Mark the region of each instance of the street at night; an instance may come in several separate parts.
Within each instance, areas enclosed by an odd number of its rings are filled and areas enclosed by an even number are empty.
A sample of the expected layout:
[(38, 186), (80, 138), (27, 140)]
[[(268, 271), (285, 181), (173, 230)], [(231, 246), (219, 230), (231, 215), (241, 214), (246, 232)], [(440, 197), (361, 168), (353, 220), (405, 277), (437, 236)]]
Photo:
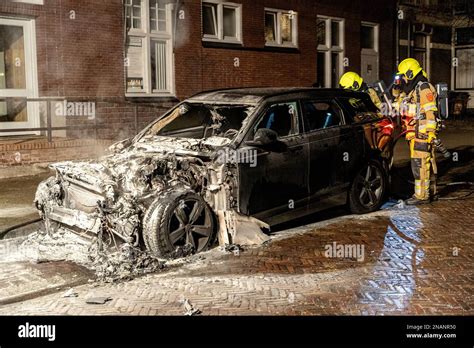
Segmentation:
[(472, 348), (474, 308), (474, 8), (471, 0), (290, 0), (115, 0), (93, 1), (65, 0), (1, 0), (0, 13), (0, 348), (50, 345), (101, 346), (141, 346), (146, 343), (183, 346), (305, 344), (396, 346), (410, 344)]

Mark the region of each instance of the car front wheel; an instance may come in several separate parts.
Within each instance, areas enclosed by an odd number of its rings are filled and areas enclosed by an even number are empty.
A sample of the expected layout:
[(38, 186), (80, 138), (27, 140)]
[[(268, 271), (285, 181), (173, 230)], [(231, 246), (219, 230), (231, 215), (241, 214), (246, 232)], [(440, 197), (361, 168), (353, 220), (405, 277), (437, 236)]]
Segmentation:
[(361, 214), (372, 212), (378, 210), (382, 204), (384, 199), (388, 180), (386, 172), (381, 164), (376, 161), (371, 161), (361, 168), (354, 179), (349, 192), (349, 208), (352, 213)]
[(172, 191), (157, 198), (150, 206), (145, 214), (143, 226), (143, 239), (146, 247), (149, 252), (156, 256), (166, 258), (172, 258), (181, 254), (179, 250), (187, 250), (187, 252), (197, 253), (208, 249), (214, 242), (216, 235), (216, 225), (214, 215), (210, 208), (201, 196), (191, 191)]

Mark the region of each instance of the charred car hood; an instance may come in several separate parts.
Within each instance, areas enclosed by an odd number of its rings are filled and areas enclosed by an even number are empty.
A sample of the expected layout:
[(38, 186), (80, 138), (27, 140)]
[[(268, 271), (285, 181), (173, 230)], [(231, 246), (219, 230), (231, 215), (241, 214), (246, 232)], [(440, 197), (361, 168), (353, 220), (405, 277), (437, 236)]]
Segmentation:
[(55, 163), (51, 165), (64, 180), (77, 183), (93, 191), (112, 197), (120, 191), (137, 196), (144, 194), (149, 190), (159, 188), (159, 180), (168, 180), (172, 171), (187, 170), (180, 167), (183, 162), (197, 160), (209, 160), (215, 150), (230, 143), (230, 139), (218, 137), (213, 137), (206, 139), (190, 139), (155, 136), (153, 137), (144, 137), (121, 151), (105, 156), (96, 161), (68, 162)]

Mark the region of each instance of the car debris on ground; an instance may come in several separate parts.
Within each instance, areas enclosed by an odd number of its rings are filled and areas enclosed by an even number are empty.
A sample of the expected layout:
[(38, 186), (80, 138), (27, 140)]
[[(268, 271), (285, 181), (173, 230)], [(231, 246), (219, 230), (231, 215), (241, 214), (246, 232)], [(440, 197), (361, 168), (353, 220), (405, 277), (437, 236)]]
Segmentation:
[(198, 315), (202, 313), (199, 309), (195, 308), (188, 299), (185, 299), (183, 302), (183, 306), (185, 310), (185, 313), (183, 313), (187, 316), (191, 316)]
[(104, 304), (112, 300), (112, 298), (110, 297), (94, 297), (86, 299), (86, 304)]
[(224, 247), (224, 251), (227, 252), (233, 253), (235, 256), (239, 256), (241, 251), (243, 251), (244, 250), (242, 246), (238, 244), (226, 244)]
[(63, 298), (67, 298), (78, 297), (78, 293), (73, 290), (75, 289), (71, 288), (65, 292), (62, 296)]

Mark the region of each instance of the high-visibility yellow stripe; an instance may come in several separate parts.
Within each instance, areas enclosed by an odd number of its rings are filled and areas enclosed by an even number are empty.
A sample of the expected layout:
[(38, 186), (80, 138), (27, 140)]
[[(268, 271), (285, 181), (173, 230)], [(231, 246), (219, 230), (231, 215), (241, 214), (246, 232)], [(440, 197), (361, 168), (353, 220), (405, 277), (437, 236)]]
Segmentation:
[(426, 124), (426, 128), (429, 130), (431, 130), (435, 131), (438, 127), (438, 123), (435, 121), (428, 120)]
[(422, 105), (421, 105), (424, 110), (427, 111), (436, 111), (438, 110), (436, 104), (436, 102), (430, 102), (426, 103)]

